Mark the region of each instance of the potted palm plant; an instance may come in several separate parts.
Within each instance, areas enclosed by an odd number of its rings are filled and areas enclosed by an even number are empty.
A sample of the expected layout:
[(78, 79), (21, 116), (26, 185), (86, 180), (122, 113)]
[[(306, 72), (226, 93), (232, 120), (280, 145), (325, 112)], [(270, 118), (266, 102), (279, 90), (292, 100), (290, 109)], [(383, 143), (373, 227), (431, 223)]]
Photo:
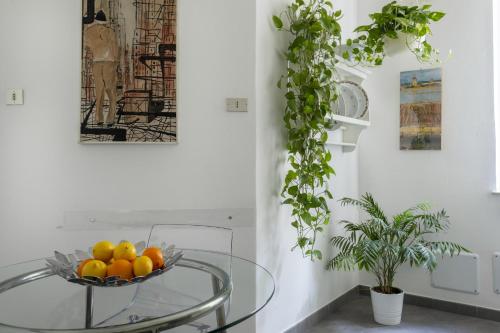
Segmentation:
[(359, 269), (373, 273), (376, 277), (377, 285), (370, 289), (375, 322), (385, 325), (396, 325), (400, 323), (403, 304), (404, 291), (394, 285), (395, 276), (401, 265), (408, 263), (412, 266), (424, 267), (431, 271), (435, 269), (437, 264), (436, 257), (440, 255), (454, 256), (462, 252), (469, 252), (466, 248), (453, 242), (428, 240), (428, 236), (445, 231), (449, 225), (449, 218), (444, 210), (432, 213), (428, 204), (421, 204), (406, 210), (389, 220), (371, 194), (367, 193), (360, 200), (345, 198), (340, 201), (343, 206), (350, 205), (360, 207), (369, 217), (360, 223), (354, 223), (347, 221), (341, 221), (347, 233), (343, 236), (336, 236), (331, 239), (331, 244), (339, 250), (338, 254), (328, 262), (328, 268), (333, 269), (346, 270)]

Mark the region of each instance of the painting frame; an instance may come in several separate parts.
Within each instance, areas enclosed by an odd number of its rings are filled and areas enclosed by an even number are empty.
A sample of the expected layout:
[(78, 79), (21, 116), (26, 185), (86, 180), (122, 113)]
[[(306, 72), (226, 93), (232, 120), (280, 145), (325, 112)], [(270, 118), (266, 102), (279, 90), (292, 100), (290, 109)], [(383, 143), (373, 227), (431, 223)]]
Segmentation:
[(400, 72), (400, 150), (442, 150), (442, 68), (432, 68), (407, 71)]
[[(179, 115), (178, 34), (178, 0), (82, 0), (81, 98), (80, 107), (80, 123), (79, 144), (178, 144)], [(102, 101), (101, 112), (97, 112), (98, 97), (98, 88), (96, 82), (106, 81), (105, 75), (114, 71), (104, 68), (108, 65), (104, 62), (100, 67), (104, 69), (100, 77), (95, 64), (108, 60), (102, 57), (107, 52), (100, 52), (99, 45), (89, 45), (90, 26), (100, 33), (100, 37), (110, 35), (103, 26), (113, 31), (116, 36), (119, 52), (114, 52), (111, 46), (106, 54), (118, 54), (118, 58), (112, 60), (117, 63), (116, 105), (113, 118), (111, 93), (106, 90)], [(154, 22), (150, 22), (149, 15), (145, 12), (146, 8), (158, 14)], [(113, 45), (113, 38), (109, 38), (106, 44)], [(111, 87), (115, 86), (112, 79), (108, 79)], [(94, 53), (101, 56), (96, 60)], [(131, 26), (127, 27), (127, 18)], [(127, 14), (123, 14), (125, 10), (129, 10)]]

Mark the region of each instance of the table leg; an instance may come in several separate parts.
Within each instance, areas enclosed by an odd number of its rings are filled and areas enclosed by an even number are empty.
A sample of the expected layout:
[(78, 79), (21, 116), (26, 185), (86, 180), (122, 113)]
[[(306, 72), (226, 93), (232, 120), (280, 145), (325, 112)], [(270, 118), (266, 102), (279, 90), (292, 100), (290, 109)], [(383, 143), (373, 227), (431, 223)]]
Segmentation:
[(86, 307), (85, 328), (88, 328), (86, 329), (92, 328), (93, 316), (93, 287), (91, 286), (87, 286), (86, 289)]
[[(218, 326), (218, 327), (222, 327), (226, 325), (226, 320), (225, 309), (224, 305), (221, 305), (216, 311), (216, 318)], [(214, 276), (212, 276), (212, 285), (214, 294), (216, 295), (220, 293), (220, 282), (218, 278)], [(226, 329), (220, 332), (222, 333), (226, 333)]]

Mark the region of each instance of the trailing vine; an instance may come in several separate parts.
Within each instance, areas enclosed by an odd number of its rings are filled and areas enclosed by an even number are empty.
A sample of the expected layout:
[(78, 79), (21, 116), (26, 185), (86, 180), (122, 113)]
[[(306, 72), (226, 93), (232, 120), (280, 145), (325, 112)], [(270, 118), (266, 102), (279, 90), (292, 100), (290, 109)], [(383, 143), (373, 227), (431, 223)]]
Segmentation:
[[(347, 45), (342, 45), (340, 21), (343, 12), (334, 10), (332, 2), (328, 0), (294, 0), (280, 16), (273, 16), (273, 21), (276, 28), (289, 34), (291, 38), (285, 57), (288, 62), (287, 74), (278, 82), (278, 88), (286, 88), (286, 105), (284, 121), (288, 136), (287, 144), (289, 169), (286, 175), (282, 191), (283, 203), (292, 207), (292, 225), (297, 231), (297, 240), (292, 249), (300, 248), (304, 256), (313, 260), (322, 259), (322, 252), (316, 248), (316, 242), (319, 235), (330, 222), (331, 213), (326, 200), (334, 198), (328, 188), (328, 181), (335, 172), (330, 163), (332, 156), (326, 145), (328, 138), (328, 131), (333, 125), (331, 117), (334, 113), (334, 106), (339, 96), (335, 68), (338, 61), (335, 55), (342, 54), (345, 59), (354, 58), (358, 63), (380, 65), (384, 57), (384, 36), (393, 37), (392, 31), (382, 29), (377, 25), (364, 26), (356, 30), (362, 34), (356, 39), (347, 41)], [(437, 19), (441, 15), (429, 14), (431, 19)], [(428, 60), (427, 56), (421, 56), (421, 60)], [(429, 7), (424, 6), (423, 10), (427, 12)], [(374, 29), (378, 29), (374, 39)], [(415, 12), (415, 8), (411, 8), (411, 13)], [(371, 18), (377, 20), (378, 15)], [(424, 30), (418, 30), (419, 35)], [(396, 5), (391, 3), (392, 8)]]
[(332, 115), (332, 105), (338, 98), (334, 74), (336, 47), (341, 44), (341, 28), (338, 22), (341, 16), (341, 11), (332, 12), (333, 5), (330, 1), (310, 0), (306, 4), (304, 0), (295, 0), (282, 15), (289, 24), (285, 27), (281, 18), (274, 16), (273, 20), (278, 29), (289, 32), (293, 38), (285, 55), (289, 64), (286, 79), (279, 82), (286, 82), (287, 91), (286, 95), (287, 105), (284, 117), (285, 126), (288, 132), (288, 160), (290, 168), (285, 178), (282, 194), (285, 203), (292, 206), (292, 215), (294, 219), (291, 224), (297, 230), (298, 236), (295, 247), (299, 247), (305, 255), (313, 259), (322, 259), (322, 252), (315, 248), (317, 236), (330, 221), (331, 213), (326, 200), (334, 198), (327, 187), (327, 181), (335, 172), (330, 165), (331, 155), (325, 144), (328, 138), (328, 130), (331, 126), (328, 116)]

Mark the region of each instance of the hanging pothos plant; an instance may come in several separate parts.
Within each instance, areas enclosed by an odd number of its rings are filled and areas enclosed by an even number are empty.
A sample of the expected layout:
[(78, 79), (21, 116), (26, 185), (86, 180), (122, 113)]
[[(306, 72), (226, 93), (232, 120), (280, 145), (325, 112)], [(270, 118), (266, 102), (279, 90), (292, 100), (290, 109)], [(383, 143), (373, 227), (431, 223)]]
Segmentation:
[(415, 6), (407, 6), (398, 4), (397, 1), (392, 1), (383, 7), (381, 12), (372, 13), (368, 16), (372, 19), (372, 24), (360, 26), (354, 31), (360, 33), (359, 37), (352, 40), (347, 40), (348, 49), (343, 52), (343, 58), (359, 63), (381, 65), (385, 56), (385, 48), (386, 44), (398, 39), (402, 39), (406, 46), (417, 58), (420, 62), (430, 62), (434, 61), (439, 62), (439, 51), (430, 44), (426, 38), (432, 34), (430, 26), (431, 23), (440, 21), (445, 15), (445, 13), (431, 10), (431, 5)]
[(326, 201), (333, 198), (327, 187), (327, 181), (334, 172), (330, 165), (331, 155), (325, 144), (328, 138), (328, 130), (331, 126), (328, 116), (332, 114), (332, 105), (338, 98), (334, 79), (335, 55), (336, 47), (341, 44), (341, 28), (338, 22), (342, 12), (332, 12), (332, 5), (330, 1), (314, 0), (309, 1), (295, 0), (282, 15), (286, 18), (287, 26), (284, 26), (282, 19), (276, 16), (272, 17), (275, 25), (278, 29), (289, 32), (293, 37), (286, 53), (286, 58), (289, 64), (286, 78), (282, 78), (279, 84), (285, 83), (287, 90), (286, 96), (287, 104), (284, 119), (288, 135), (288, 158), (290, 169), (286, 176), (282, 194), (285, 204), (292, 205), (292, 226), (297, 230), (298, 236), (296, 246), (300, 248), (306, 257), (321, 259), (323, 254), (315, 248), (317, 236), (330, 221), (330, 210)]
[[(334, 198), (328, 188), (328, 180), (335, 173), (330, 164), (332, 156), (326, 145), (328, 138), (328, 130), (332, 128), (331, 117), (334, 113), (333, 106), (339, 97), (338, 93), (335, 68), (338, 61), (335, 55), (343, 53), (344, 58), (355, 58), (364, 64), (381, 65), (384, 55), (384, 44), (378, 41), (386, 36), (390, 38), (394, 37), (392, 30), (378, 29), (376, 25), (361, 27), (356, 30), (366, 33), (354, 40), (347, 40), (348, 50), (342, 45), (340, 20), (343, 12), (334, 10), (332, 2), (328, 0), (294, 0), (280, 16), (273, 16), (274, 25), (278, 30), (287, 32), (291, 38), (285, 57), (288, 62), (287, 75), (281, 78), (278, 84), (279, 88), (286, 88), (286, 106), (284, 121), (288, 136), (287, 142), (289, 169), (286, 175), (282, 191), (283, 203), (292, 207), (292, 226), (296, 229), (298, 236), (294, 249), (299, 247), (304, 255), (312, 260), (322, 259), (322, 252), (315, 247), (318, 236), (330, 222), (331, 212), (326, 200)], [(370, 38), (370, 30), (377, 29), (377, 39)], [(410, 18), (414, 20), (424, 20), (417, 15)], [(431, 19), (438, 18), (433, 13)], [(377, 21), (378, 15), (371, 18)], [(422, 55), (421, 60), (428, 59)]]

